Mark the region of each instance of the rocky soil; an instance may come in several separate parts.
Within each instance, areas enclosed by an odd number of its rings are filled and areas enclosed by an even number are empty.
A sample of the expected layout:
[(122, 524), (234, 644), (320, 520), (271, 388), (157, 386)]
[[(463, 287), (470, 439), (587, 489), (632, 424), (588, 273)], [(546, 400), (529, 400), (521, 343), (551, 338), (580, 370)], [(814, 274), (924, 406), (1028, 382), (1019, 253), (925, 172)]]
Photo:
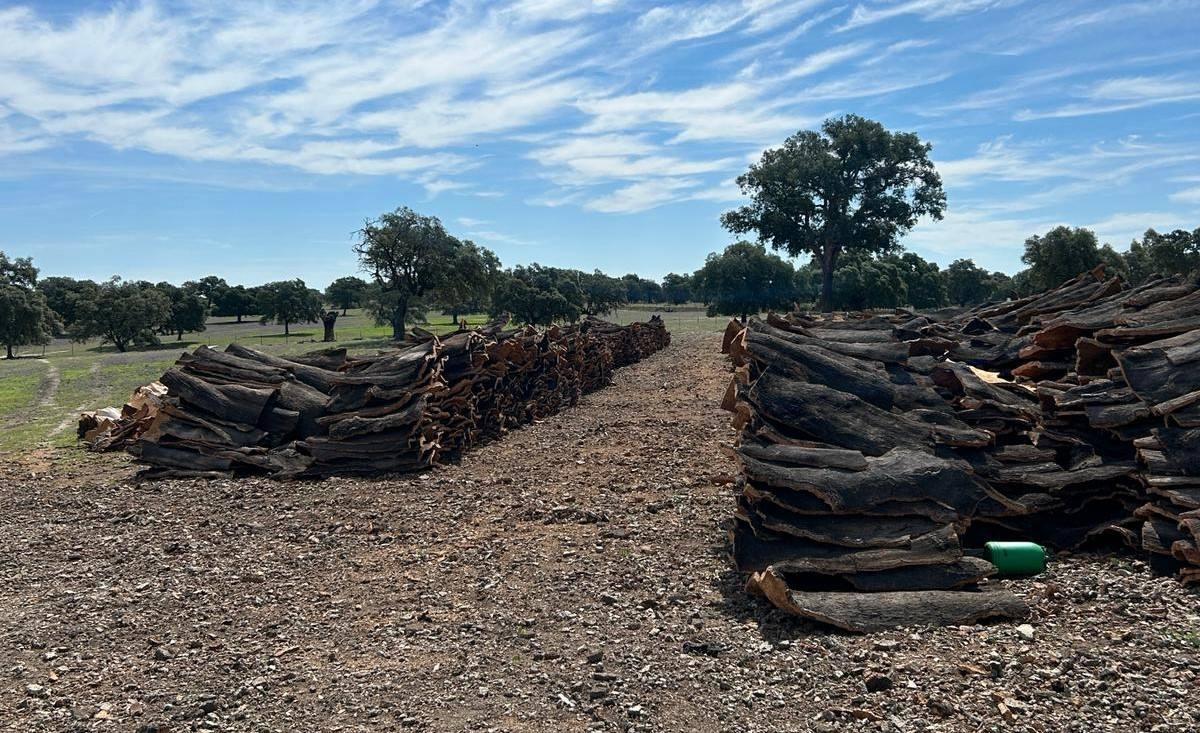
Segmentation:
[(1154, 579), (1136, 558), (1063, 557), (1042, 578), (1011, 583), (1036, 609), (1028, 624), (902, 630), (866, 637), (845, 636), (792, 620), (745, 595), (727, 556), (725, 535), (734, 503), (731, 463), (720, 451), (734, 436), (717, 404), (727, 379), (714, 335), (684, 334), (669, 349), (618, 373), (615, 386), (585, 398), (579, 407), (472, 452), (458, 465), (399, 479), (281, 483), (264, 480), (180, 481), (134, 486), (123, 458), (11, 456), (0, 482), (0, 731), (375, 730), (448, 731), (1193, 731), (1200, 726), (1200, 597), (1169, 579)]

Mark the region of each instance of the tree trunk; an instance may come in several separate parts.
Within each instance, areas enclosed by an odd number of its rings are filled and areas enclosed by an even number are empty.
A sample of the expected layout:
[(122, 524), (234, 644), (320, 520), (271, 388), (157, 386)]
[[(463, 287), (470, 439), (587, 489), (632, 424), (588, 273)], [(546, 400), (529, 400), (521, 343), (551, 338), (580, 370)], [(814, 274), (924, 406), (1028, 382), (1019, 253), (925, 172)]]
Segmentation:
[(405, 333), (405, 326), (408, 307), (407, 300), (405, 299), (399, 302), (394, 309), (391, 322), (393, 330), (392, 340), (399, 341), (403, 340)]
[(343, 316), (347, 315), (348, 310), (348, 306), (347, 306), (345, 307), (344, 307), (341, 315)]
[(242, 323), (242, 314), (238, 313), (236, 318), (237, 320), (235, 321), (239, 324)]
[(181, 341), (182, 340), (182, 336), (184, 332), (180, 330), (177, 335), (177, 341)]
[(289, 321), (285, 319), (283, 324), (285, 327), (285, 336), (286, 336), (290, 335), (289, 326)]
[(7, 352), (6, 359), (14, 359), (15, 357), (12, 348), (12, 344), (6, 344), (6, 350)]
[(822, 275), (821, 310), (825, 313), (833, 312), (833, 277), (836, 258), (831, 247), (827, 247), (826, 252), (822, 260)]
[(335, 334), (335, 324), (339, 314), (335, 309), (322, 314), (322, 321), (324, 328), (324, 333), (323, 342), (332, 342), (336, 341)]
[(458, 326), (458, 314), (455, 312), (451, 312), (452, 320), (452, 325)]

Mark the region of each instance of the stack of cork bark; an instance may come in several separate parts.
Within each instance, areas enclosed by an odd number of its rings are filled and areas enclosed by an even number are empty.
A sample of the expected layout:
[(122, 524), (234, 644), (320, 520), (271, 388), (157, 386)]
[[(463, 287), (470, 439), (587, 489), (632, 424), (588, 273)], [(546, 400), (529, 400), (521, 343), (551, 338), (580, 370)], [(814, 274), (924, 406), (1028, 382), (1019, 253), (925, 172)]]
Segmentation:
[(1179, 277), (1156, 278), (1134, 289), (1096, 269), (1043, 294), (957, 313), (797, 315), (730, 325), (723, 342), (736, 368), (724, 405), (736, 413), (744, 482), (734, 534), (735, 560), (751, 576), (750, 587), (796, 613), (857, 630), (894, 623), (955, 623), (992, 616), (1019, 616), (1023, 606), (1009, 594), (979, 591), (994, 569), (972, 551), (988, 540), (1032, 540), (1054, 548), (1130, 546), (1156, 553), (1155, 565), (1190, 581), (1200, 576), (1200, 504), (1200, 306), (1197, 282)]
[(417, 470), (452, 459), (471, 446), (575, 404), (582, 394), (608, 385), (614, 366), (634, 362), (669, 345), (670, 338), (660, 318), (626, 327), (592, 321), (576, 326), (503, 330), (501, 325), (440, 338), (421, 332), (400, 348), (374, 356), (351, 358), (342, 349), (298, 358), (273, 356), (235, 344), (220, 351), (203, 346), (183, 356), (160, 380), (167, 390), (151, 420), (140, 416), (137, 425), (114, 425), (122, 439), (92, 443), (98, 449), (125, 447), (149, 467), (143, 477), (216, 476), (256, 472), (282, 477), (393, 473)]

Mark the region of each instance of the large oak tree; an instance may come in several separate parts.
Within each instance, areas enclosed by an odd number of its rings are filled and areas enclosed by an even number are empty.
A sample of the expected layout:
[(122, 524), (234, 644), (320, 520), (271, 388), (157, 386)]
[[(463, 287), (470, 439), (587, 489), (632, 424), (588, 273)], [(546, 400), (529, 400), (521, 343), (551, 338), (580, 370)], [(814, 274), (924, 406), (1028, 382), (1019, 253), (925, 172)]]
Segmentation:
[(394, 340), (403, 339), (410, 308), (422, 302), (437, 302), (440, 292), (456, 291), (446, 300), (463, 300), (470, 288), (487, 289), (490, 284), (488, 278), (497, 268), (490, 262), (496, 258), (491, 252), (451, 236), (437, 217), (421, 215), (406, 206), (366, 222), (358, 232), (359, 239), (354, 248), (359, 257), (361, 267), (374, 278), (373, 302), (369, 304), (377, 319), (391, 325)]
[(932, 147), (912, 133), (891, 133), (879, 123), (852, 115), (826, 120), (820, 131), (801, 131), (788, 138), (781, 147), (765, 151), (760, 160), (736, 181), (751, 203), (722, 215), (722, 224), (733, 233), (756, 233), (760, 241), (795, 256), (810, 254), (822, 269), (822, 307), (829, 311), (833, 305), (834, 273), (841, 253), (851, 251), (867, 254), (885, 254), (899, 250), (899, 237), (910, 230), (922, 215), (940, 219), (946, 205), (941, 180), (929, 156)]

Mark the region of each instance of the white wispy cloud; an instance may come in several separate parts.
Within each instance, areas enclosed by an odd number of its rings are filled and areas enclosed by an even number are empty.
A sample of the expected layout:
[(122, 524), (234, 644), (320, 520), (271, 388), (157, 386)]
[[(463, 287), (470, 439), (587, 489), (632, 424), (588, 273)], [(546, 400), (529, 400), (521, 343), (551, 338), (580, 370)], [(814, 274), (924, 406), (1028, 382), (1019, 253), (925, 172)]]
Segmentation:
[(675, 131), (672, 142), (711, 140), (733, 140), (750, 142), (775, 139), (782, 133), (793, 131), (812, 118), (782, 111), (783, 101), (768, 99), (771, 83), (751, 80), (701, 86), (680, 91), (662, 92), (654, 91), (586, 98), (577, 101), (577, 107), (591, 118), (582, 127), (587, 132), (604, 132), (655, 129)]
[(925, 20), (932, 20), (977, 12), (1014, 3), (1014, 0), (908, 0), (904, 2), (895, 2), (864, 4), (856, 5), (849, 18), (838, 30), (848, 30), (878, 23), (905, 15), (916, 15)]
[[(37, 131), (22, 136), (22, 149), (36, 140), (83, 138), (121, 149), (135, 148), (190, 160), (252, 162), (293, 167), (316, 174), (411, 175), (436, 168), (442, 176), (423, 178), (431, 193), (462, 188), (444, 177), (469, 167), (464, 156), (441, 149), (477, 142), (494, 134), (530, 126), (586, 90), (584, 82), (554, 79), (556, 61), (582, 44), (583, 30), (568, 28), (525, 29), (528, 17), (453, 6), (442, 12), (424, 12), (425, 29), (396, 36), (362, 17), (380, 9), (368, 0), (278, 5), (227, 3), (181, 6), (186, 12), (168, 16), (153, 2), (78, 15), (58, 25), (23, 7), (0, 11), (0, 104), (33, 121)], [(195, 104), (220, 99), (216, 121), (198, 113)], [(11, 139), (4, 151), (18, 148)]]
[(638, 17), (636, 27), (651, 46), (658, 47), (693, 40), (708, 38), (736, 29), (744, 34), (755, 35), (772, 31), (787, 24), (807, 12), (824, 4), (827, 0), (719, 0), (715, 2), (672, 3), (653, 6)]
[(778, 29), (775, 33), (767, 34), (753, 44), (741, 44), (739, 48), (725, 56), (723, 60), (727, 62), (740, 62), (766, 55), (779, 53), (782, 49), (829, 20), (845, 12), (846, 5), (839, 5), (808, 16), (803, 21)]
[(1093, 83), (1076, 95), (1086, 101), (1075, 102), (1040, 111), (1026, 109), (1015, 113), (1014, 120), (1023, 121), (1051, 118), (1075, 117), (1129, 110), (1158, 105), (1200, 99), (1200, 78), (1192, 76), (1171, 75), (1167, 76), (1143, 76), (1110, 78)]
[[(148, 180), (247, 181), (302, 186), (327, 175), (401, 178), (418, 196), (497, 197), (509, 194), (531, 205), (579, 207), (602, 213), (633, 213), (688, 200), (722, 204), (741, 198), (732, 179), (766, 148), (832, 114), (859, 112), (926, 136), (955, 126), (957, 135), (937, 147), (940, 168), (954, 202), (966, 201), (955, 221), (994, 222), (999, 231), (1050, 221), (1045, 207), (1106, 188), (1143, 184), (1150, 173), (1179, 173), (1197, 157), (1194, 134), (1182, 132), (1169, 141), (1142, 129), (1064, 137), (1052, 120), (1168, 105), (1182, 121), (1200, 98), (1200, 79), (1188, 65), (1200, 52), (1178, 44), (1113, 54), (1073, 53), (1047, 61), (995, 56), (1005, 33), (1049, 47), (1083, 28), (1102, 29), (1127, 19), (1150, 25), (1172, 15), (1183, 25), (1195, 0), (1153, 0), (1105, 5), (1076, 1), (1053, 5), (1007, 0), (865, 0), (848, 5), (832, 0), (511, 0), (298, 0), (291, 2), (127, 0), (66, 11), (32, 3), (0, 9), (0, 156), (22, 156), (21, 171), (47, 171), (46, 160), (76, 144), (116, 151), (113, 177), (163, 164)], [(1148, 213), (1197, 204), (1195, 183), (1181, 181), (1153, 202), (1128, 207)], [(466, 227), (501, 243), (505, 221)], [(971, 130), (985, 116), (1006, 126)]]
[(835, 78), (811, 87), (803, 92), (804, 97), (811, 100), (824, 100), (851, 99), (884, 95), (939, 83), (948, 79), (954, 74), (951, 70), (934, 69), (915, 71), (900, 69), (882, 74), (873, 69)]
[(1200, 204), (1200, 186), (1180, 190), (1170, 194), (1169, 199), (1175, 202), (1187, 204)]
[(861, 55), (874, 45), (870, 42), (856, 42), (833, 47), (811, 54), (792, 67), (784, 76), (785, 79), (793, 79), (809, 76), (826, 70)]
[(973, 155), (963, 158), (937, 160), (937, 168), (947, 186), (957, 188), (986, 185), (995, 181), (1016, 182), (1072, 180), (1085, 184), (1074, 189), (1077, 194), (1085, 187), (1098, 187), (1128, 181), (1131, 177), (1156, 168), (1183, 165), (1200, 159), (1200, 154), (1187, 145), (1155, 143), (1148, 143), (1137, 138), (1128, 138), (1109, 145), (1074, 146), (1069, 148), (1058, 144), (1031, 145), (1014, 143), (1012, 137), (1003, 137), (979, 145)]
[(683, 192), (695, 189), (701, 185), (701, 181), (695, 179), (667, 177), (638, 182), (620, 188), (608, 194), (587, 201), (585, 208), (594, 211), (606, 213), (635, 213), (645, 211), (687, 196)]
[(493, 230), (479, 229), (465, 232), (466, 237), (478, 243), (486, 245), (505, 245), (521, 247), (528, 247), (539, 246), (539, 242)]

